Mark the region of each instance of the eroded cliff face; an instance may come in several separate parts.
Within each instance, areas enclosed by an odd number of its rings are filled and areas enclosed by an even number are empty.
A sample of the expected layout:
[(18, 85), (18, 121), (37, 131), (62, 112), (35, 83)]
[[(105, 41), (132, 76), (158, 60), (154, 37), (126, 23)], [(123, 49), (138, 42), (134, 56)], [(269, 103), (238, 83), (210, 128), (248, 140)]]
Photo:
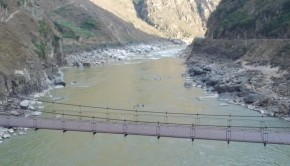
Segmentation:
[(27, 95), (46, 88), (56, 80), (60, 75), (59, 71), (57, 67), (65, 64), (64, 55), (62, 49), (62, 39), (52, 22), (46, 16), (40, 8), (40, 0), (17, 0), (13, 1), (3, 0), (1, 5), (0, 14), (0, 80), (0, 99), (2, 100), (10, 96)]
[(215, 10), (217, 5), (219, 4), (220, 0), (135, 0), (134, 3), (139, 16), (141, 18), (151, 25), (163, 32), (166, 36), (174, 38), (185, 39), (191, 39), (197, 36), (204, 36), (206, 29), (206, 25), (209, 15)]

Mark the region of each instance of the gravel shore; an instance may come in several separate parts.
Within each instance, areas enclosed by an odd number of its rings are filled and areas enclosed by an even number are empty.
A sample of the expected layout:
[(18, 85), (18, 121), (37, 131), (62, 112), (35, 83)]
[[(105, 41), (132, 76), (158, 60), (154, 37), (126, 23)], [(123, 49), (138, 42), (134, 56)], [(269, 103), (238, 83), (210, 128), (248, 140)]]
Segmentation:
[(220, 99), (225, 99), (232, 103), (242, 105), (267, 115), (281, 117), (288, 119), (290, 107), (290, 101), (287, 95), (284, 96), (277, 92), (284, 90), (282, 84), (286, 73), (274, 67), (263, 65), (251, 64), (246, 61), (239, 59), (234, 60), (223, 58), (207, 54), (196, 54), (192, 52), (189, 49), (182, 54), (187, 57), (186, 63), (188, 67), (188, 74), (196, 85), (200, 87), (205, 88), (210, 92), (217, 92)]

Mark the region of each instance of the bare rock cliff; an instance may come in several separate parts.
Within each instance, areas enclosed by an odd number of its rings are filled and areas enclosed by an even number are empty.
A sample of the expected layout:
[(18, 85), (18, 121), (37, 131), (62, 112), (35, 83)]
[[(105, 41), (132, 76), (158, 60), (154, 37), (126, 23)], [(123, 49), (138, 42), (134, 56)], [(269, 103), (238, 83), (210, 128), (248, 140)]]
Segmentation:
[(204, 36), (206, 29), (206, 24), (209, 16), (214, 10), (221, 0), (135, 0), (134, 3), (139, 16), (141, 18), (151, 25), (154, 26), (161, 31), (167, 36), (174, 38), (187, 39), (192, 38), (198, 36)]

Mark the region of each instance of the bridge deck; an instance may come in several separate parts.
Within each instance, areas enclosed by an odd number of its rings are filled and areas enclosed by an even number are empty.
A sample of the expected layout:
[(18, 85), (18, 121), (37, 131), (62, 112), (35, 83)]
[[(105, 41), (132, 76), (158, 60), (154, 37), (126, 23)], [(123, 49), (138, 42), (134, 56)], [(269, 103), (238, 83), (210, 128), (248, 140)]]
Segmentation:
[(247, 142), (255, 143), (274, 144), (283, 144), (290, 145), (290, 131), (282, 131), (268, 130), (256, 128), (223, 127), (205, 126), (180, 125), (176, 124), (154, 123), (119, 121), (93, 120), (69, 119), (44, 118), (42, 117), (32, 117), (0, 116), (0, 126), (11, 127), (20, 127), (55, 130), (72, 131), (118, 134), (150, 136), (180, 138), (193, 139), (226, 141)]

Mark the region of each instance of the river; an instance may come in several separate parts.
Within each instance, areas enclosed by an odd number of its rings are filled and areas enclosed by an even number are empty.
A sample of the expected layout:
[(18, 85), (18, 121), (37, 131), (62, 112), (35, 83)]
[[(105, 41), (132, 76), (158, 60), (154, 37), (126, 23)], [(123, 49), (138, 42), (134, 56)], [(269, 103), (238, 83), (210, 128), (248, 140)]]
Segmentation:
[[(36, 132), (30, 131), (27, 135), (14, 137), (0, 144), (0, 166), (7, 166), (130, 166), (199, 166), (203, 165), (210, 166), (225, 166), (229, 165), (244, 166), (255, 165), (259, 166), (276, 165), (290, 165), (290, 146), (278, 145), (267, 145), (265, 148), (262, 144), (238, 143), (231, 142), (228, 146), (227, 142), (195, 140), (192, 144), (191, 140), (164, 138), (158, 140), (154, 137), (130, 136), (103, 134), (98, 134), (94, 136), (90, 133), (50, 131), (42, 130)], [(185, 70), (184, 60), (176, 57), (178, 49), (169, 49), (137, 57), (129, 61), (124, 61), (96, 67), (82, 69), (70, 68), (63, 69), (67, 84), (76, 80), (76, 84), (69, 84), (65, 88), (52, 90), (46, 95), (61, 96), (65, 98), (60, 102), (88, 105), (107, 107), (132, 109), (136, 107), (141, 110), (192, 113), (244, 115), (260, 115), (256, 112), (236, 105), (220, 106), (224, 102), (213, 98), (206, 98), (200, 101), (195, 98), (206, 95), (202, 89), (194, 87), (190, 89), (183, 87), (184, 79), (180, 76)], [(283, 120), (274, 119), (273, 123), (284, 126), (289, 124)], [(48, 108), (52, 105), (44, 105)]]

